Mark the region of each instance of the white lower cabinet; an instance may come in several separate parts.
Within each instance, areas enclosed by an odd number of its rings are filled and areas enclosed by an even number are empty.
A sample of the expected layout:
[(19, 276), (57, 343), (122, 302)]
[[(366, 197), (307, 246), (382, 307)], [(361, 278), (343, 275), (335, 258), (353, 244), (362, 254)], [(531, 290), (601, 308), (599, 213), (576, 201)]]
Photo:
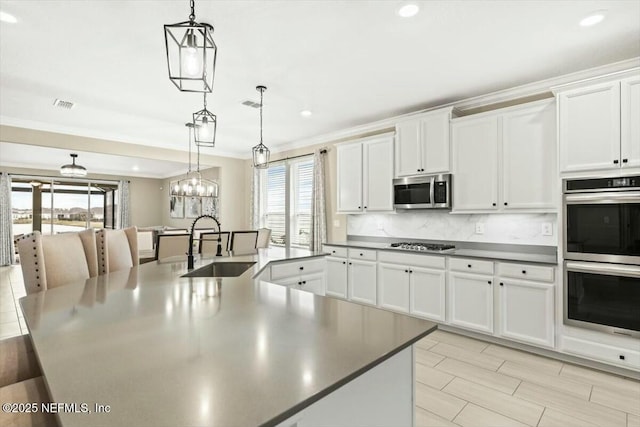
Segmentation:
[(372, 305), (376, 305), (377, 301), (376, 289), (377, 285), (376, 262), (349, 258), (348, 265), (348, 294), (349, 300)]
[(299, 289), (314, 293), (320, 295), (325, 295), (325, 269), (326, 261), (322, 258), (312, 258), (300, 261), (276, 263), (271, 266), (271, 276), (270, 281), (274, 283)]
[(410, 298), (410, 271), (409, 267), (395, 264), (379, 263), (378, 270), (379, 295), (380, 303), (380, 307), (397, 311), (405, 312), (409, 312)]
[(442, 322), (445, 322), (445, 309), (446, 277), (445, 270), (441, 270), (418, 267), (413, 267), (410, 276), (410, 313), (422, 317)]
[(448, 301), (447, 307), (449, 315), (449, 322), (453, 325), (482, 332), (493, 333), (493, 276), (467, 273), (451, 271), (448, 278), (449, 290), (447, 297)]
[(326, 259), (327, 270), (326, 268), (326, 295), (329, 296), (347, 299), (348, 297), (348, 277), (347, 258), (328, 256)]
[(497, 335), (507, 338), (550, 348), (554, 348), (554, 285), (552, 284), (504, 278), (499, 279), (497, 304), (498, 328)]

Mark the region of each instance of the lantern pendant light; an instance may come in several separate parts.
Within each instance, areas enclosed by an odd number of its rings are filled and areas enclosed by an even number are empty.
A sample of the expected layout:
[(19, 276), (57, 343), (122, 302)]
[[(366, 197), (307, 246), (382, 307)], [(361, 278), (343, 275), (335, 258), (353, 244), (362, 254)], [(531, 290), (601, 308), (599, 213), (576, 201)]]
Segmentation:
[(217, 50), (217, 47), (213, 39), (213, 26), (206, 23), (199, 23), (195, 21), (194, 0), (190, 0), (191, 11), (188, 21), (168, 25), (164, 25), (166, 51), (169, 77), (180, 91), (191, 92), (212, 92)]
[(195, 143), (198, 147), (202, 146), (211, 148), (215, 146), (215, 142), (217, 122), (217, 117), (209, 111), (207, 110), (206, 93), (204, 93), (204, 109), (193, 114), (194, 136)]
[(170, 196), (176, 196), (199, 197), (204, 198), (211, 197), (218, 198), (218, 184), (214, 181), (203, 178), (200, 171), (200, 152), (198, 146), (197, 153), (197, 166), (196, 171), (192, 170), (191, 153), (191, 129), (195, 129), (194, 123), (186, 123), (185, 126), (189, 128), (189, 167), (185, 176), (172, 184), (170, 191)]
[(268, 168), (269, 163), (270, 151), (267, 146), (263, 145), (263, 94), (266, 89), (266, 86), (257, 86), (256, 88), (260, 93), (261, 98), (260, 99), (260, 143), (252, 148), (253, 156), (253, 165), (255, 168), (262, 169)]

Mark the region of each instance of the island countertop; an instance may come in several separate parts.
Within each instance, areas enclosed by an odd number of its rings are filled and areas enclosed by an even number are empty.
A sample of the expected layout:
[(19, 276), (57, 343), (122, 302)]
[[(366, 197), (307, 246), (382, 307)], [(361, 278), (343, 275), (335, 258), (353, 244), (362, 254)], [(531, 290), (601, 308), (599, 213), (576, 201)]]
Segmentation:
[[(177, 425), (244, 426), (275, 425), (308, 406), (422, 338), (436, 328), (435, 323), (391, 312), (252, 279), (254, 275), (270, 261), (321, 255), (307, 252), (297, 254), (263, 251), (257, 254), (214, 259), (221, 262), (254, 260), (257, 264), (236, 278), (181, 278), (186, 271), (186, 261), (151, 263), (24, 297), (20, 301), (53, 402), (87, 403), (92, 411), (95, 403), (110, 406), (110, 413), (59, 413), (62, 426), (173, 426)], [(211, 258), (197, 261), (196, 268), (215, 260)]]

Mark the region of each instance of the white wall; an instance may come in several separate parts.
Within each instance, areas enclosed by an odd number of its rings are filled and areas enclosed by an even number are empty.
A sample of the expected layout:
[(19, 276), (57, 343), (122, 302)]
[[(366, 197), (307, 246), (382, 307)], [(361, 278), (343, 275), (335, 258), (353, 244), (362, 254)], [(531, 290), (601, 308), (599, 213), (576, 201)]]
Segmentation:
[[(364, 236), (415, 239), (477, 242), (557, 246), (557, 214), (452, 214), (445, 212), (426, 210), (412, 213), (349, 215), (347, 219), (347, 235), (352, 236)], [(551, 223), (553, 228), (553, 236), (542, 236), (542, 223)], [(476, 234), (476, 223), (484, 223), (484, 235)]]

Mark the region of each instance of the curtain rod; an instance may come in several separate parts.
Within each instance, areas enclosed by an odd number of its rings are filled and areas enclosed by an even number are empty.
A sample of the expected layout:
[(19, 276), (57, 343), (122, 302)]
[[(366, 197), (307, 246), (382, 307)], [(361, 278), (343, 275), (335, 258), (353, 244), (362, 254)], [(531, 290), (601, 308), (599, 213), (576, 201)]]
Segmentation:
[[(14, 173), (0, 172), (0, 174), (7, 174), (7, 175), (19, 177), (27, 179), (45, 179), (63, 181), (69, 180), (71, 181), (84, 183), (107, 184), (116, 184), (121, 180), (115, 180), (83, 179), (70, 177), (58, 176), (37, 175), (21, 174)], [(124, 180), (128, 183), (131, 182), (128, 180)]]
[[(275, 162), (276, 162), (288, 160), (295, 159), (303, 157), (311, 156), (315, 153), (308, 153), (306, 154), (302, 154), (300, 155), (287, 157), (274, 160), (272, 161)], [(324, 148), (320, 150), (320, 154), (325, 154), (329, 151), (325, 148)]]

